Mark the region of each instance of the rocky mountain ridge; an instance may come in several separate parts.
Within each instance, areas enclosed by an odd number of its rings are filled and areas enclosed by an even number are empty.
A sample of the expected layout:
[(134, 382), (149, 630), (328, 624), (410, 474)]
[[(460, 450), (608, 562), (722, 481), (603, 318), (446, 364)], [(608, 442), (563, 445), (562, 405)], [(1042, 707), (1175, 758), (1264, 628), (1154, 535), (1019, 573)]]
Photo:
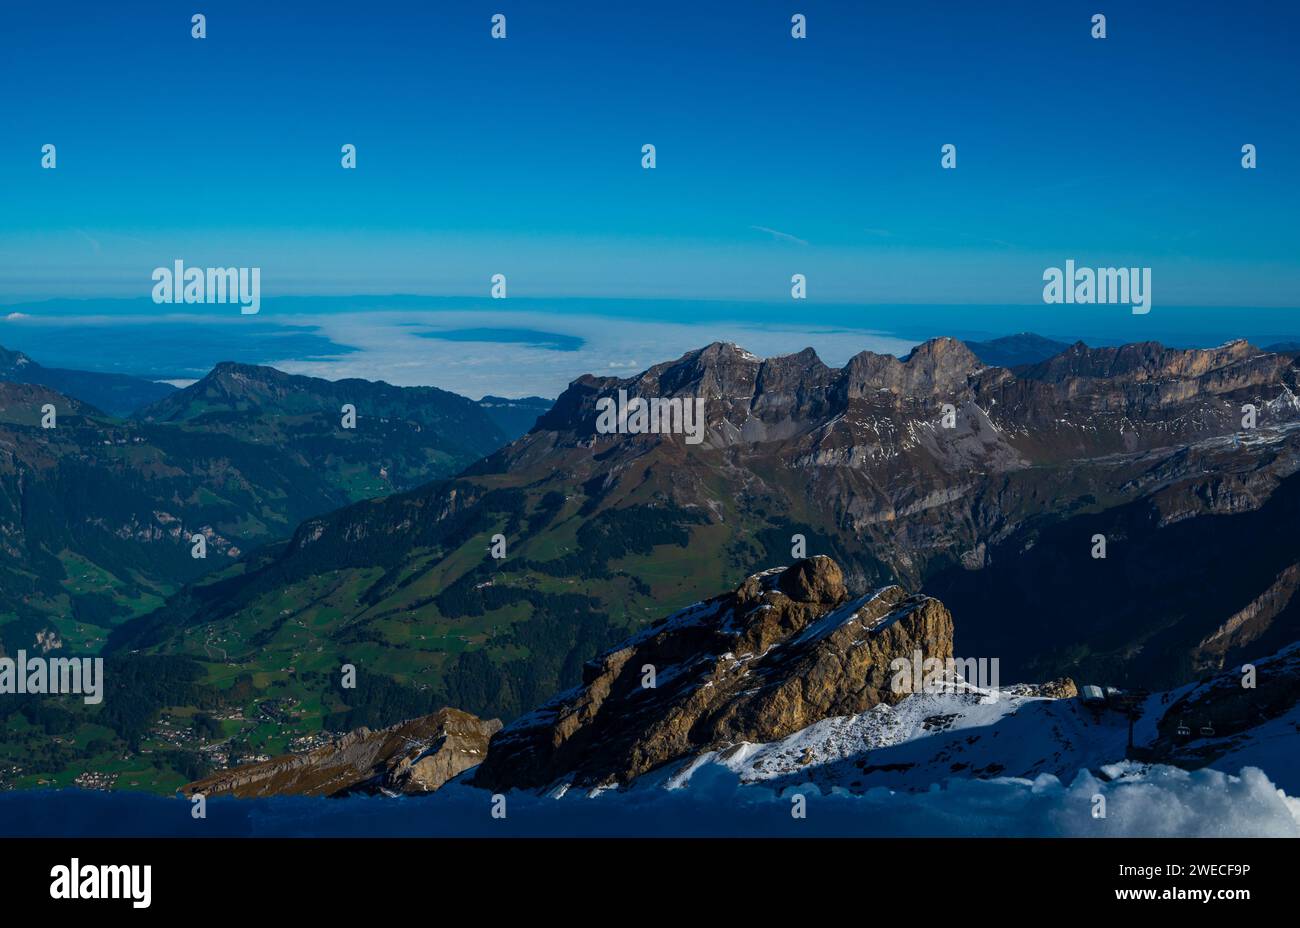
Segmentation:
[(903, 698), (890, 688), (892, 658), (917, 654), (943, 661), (952, 656), (952, 618), (938, 601), (890, 587), (850, 599), (839, 566), (824, 556), (753, 576), (732, 593), (702, 602), (672, 616), (584, 666), (582, 684), (512, 723), (494, 738), (488, 757), (473, 781), (490, 789), (544, 787), (564, 777), (570, 786), (621, 785), (691, 751), (744, 740), (772, 740), (828, 716), (849, 714)]
[[(705, 398), (707, 447), (723, 449), (794, 441), (786, 459), (795, 465), (869, 468), (891, 457), (926, 453), (947, 467), (976, 463), (998, 471), (1078, 455), (1149, 449), (1237, 430), (1245, 401), (1262, 406), (1261, 425), (1300, 419), (1293, 359), (1236, 341), (1214, 349), (1168, 349), (1152, 341), (1115, 348), (1090, 348), (1080, 341), (1050, 359), (1012, 371), (983, 364), (963, 342), (940, 337), (919, 345), (905, 358), (861, 352), (839, 369), (827, 368), (811, 349), (783, 357), (760, 359), (735, 345), (715, 343), (629, 378), (585, 376), (573, 382), (537, 426), (538, 439), (558, 448), (571, 444), (607, 446), (617, 439), (597, 434), (595, 400), (625, 390), (629, 397)], [(945, 432), (941, 425), (944, 403), (955, 407), (957, 421)], [(526, 446), (502, 451), (504, 462), (527, 454)]]
[(478, 765), (486, 754), (490, 737), (502, 727), (499, 720), (484, 721), (456, 709), (444, 708), (436, 713), (375, 731), (363, 728), (334, 738), (330, 743), (303, 753), (286, 755), (222, 771), (184, 787), (185, 795), (253, 797), (273, 795), (339, 796), (362, 791), (390, 794), (420, 794), (434, 791), (465, 770)]

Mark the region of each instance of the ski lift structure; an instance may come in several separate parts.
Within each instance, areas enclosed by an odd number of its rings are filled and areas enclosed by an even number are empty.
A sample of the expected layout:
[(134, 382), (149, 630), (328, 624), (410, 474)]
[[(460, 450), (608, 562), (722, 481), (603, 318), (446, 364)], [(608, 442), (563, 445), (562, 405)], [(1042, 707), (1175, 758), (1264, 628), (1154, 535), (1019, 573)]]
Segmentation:
[(1086, 685), (1081, 688), (1080, 694), (1083, 704), (1092, 708), (1100, 708), (1105, 706), (1106, 702), (1106, 697), (1104, 692), (1100, 686), (1092, 685)]
[(1098, 713), (1104, 710), (1108, 710), (1132, 717), (1140, 716), (1145, 702), (1151, 694), (1147, 691), (1139, 689), (1131, 690), (1121, 690), (1112, 686), (1084, 685), (1079, 688), (1079, 697), (1083, 704)]
[(1134, 742), (1134, 729), (1136, 721), (1142, 716), (1145, 703), (1150, 696), (1149, 692), (1143, 689), (1123, 690), (1111, 686), (1086, 685), (1079, 687), (1079, 696), (1082, 703), (1091, 713), (1096, 722), (1101, 723), (1105, 712), (1113, 712), (1125, 717), (1128, 725), (1128, 734), (1126, 756), (1134, 756), (1136, 750)]

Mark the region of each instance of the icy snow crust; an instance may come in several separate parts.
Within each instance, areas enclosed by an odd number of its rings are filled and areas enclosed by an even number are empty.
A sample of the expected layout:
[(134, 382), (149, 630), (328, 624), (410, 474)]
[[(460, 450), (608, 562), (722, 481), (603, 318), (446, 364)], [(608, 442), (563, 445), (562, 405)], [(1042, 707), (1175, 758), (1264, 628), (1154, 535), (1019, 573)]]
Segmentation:
[[(1237, 777), (1211, 770), (1188, 772), (1168, 766), (1110, 765), (1097, 776), (1083, 771), (1065, 781), (1046, 773), (1036, 778), (954, 779), (923, 792), (901, 792), (878, 787), (856, 795), (837, 788), (827, 793), (808, 783), (776, 789), (769, 784), (743, 784), (722, 764), (707, 764), (695, 772), (687, 789), (638, 788), (606, 792), (594, 798), (572, 791), (561, 799), (521, 792), (506, 793), (506, 818), (492, 818), (492, 794), (457, 781), (425, 797), (210, 799), (204, 826), (196, 831), (188, 815), (177, 815), (175, 799), (139, 794), (74, 790), (0, 793), (0, 835), (34, 834), (80, 836), (87, 834), (217, 836), (346, 836), (379, 835), (422, 837), (595, 836), (865, 837), (878, 836), (1255, 836), (1300, 837), (1300, 800), (1285, 798), (1260, 770), (1246, 767)], [(794, 794), (805, 796), (806, 818), (791, 816)], [(1105, 798), (1106, 817), (1093, 817), (1097, 796)]]
[[(571, 811), (575, 804), (591, 804), (638, 834), (735, 834), (724, 810), (760, 820), (763, 833), (821, 835), (1300, 836), (1300, 803), (1295, 760), (1300, 749), (1291, 714), (1262, 727), (1239, 751), (1219, 763), (1237, 774), (1124, 761), (1129, 725), (1121, 714), (1089, 710), (1079, 699), (1057, 699), (965, 686), (961, 692), (911, 695), (892, 707), (882, 705), (862, 714), (825, 719), (786, 738), (766, 744), (738, 743), (643, 776), (629, 788), (580, 791), (558, 783), (544, 797)], [(1153, 738), (1163, 693), (1152, 694), (1133, 735), (1139, 745)], [(794, 794), (805, 796), (809, 818), (787, 822)], [(1284, 778), (1293, 793), (1289, 797), (1256, 763)], [(1105, 818), (1094, 817), (1098, 797), (1105, 798)], [(1194, 684), (1171, 693), (1177, 699)]]
[(766, 744), (742, 744), (701, 755), (665, 781), (669, 789), (687, 785), (695, 771), (709, 763), (722, 764), (746, 782), (770, 781), (779, 784), (793, 780), (815, 782), (827, 788), (884, 786), (896, 789), (922, 790), (949, 777), (1008, 775), (1029, 778), (1045, 773), (1063, 777), (1083, 768), (1094, 768), (1124, 756), (1128, 722), (1116, 713), (1095, 714), (1076, 699), (1055, 699), (1013, 695), (965, 687), (966, 692), (910, 695), (895, 706), (880, 705), (860, 715), (825, 719), (784, 739)]

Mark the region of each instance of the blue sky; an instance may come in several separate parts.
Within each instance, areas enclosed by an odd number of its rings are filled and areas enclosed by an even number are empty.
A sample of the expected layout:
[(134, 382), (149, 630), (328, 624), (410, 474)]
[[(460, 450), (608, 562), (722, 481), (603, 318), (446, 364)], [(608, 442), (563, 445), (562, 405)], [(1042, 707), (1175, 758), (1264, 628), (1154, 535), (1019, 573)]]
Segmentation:
[[(491, 273), (507, 273), (512, 295), (782, 300), (794, 271), (809, 274), (809, 299), (869, 303), (1032, 303), (1040, 299), (1042, 268), (1064, 262), (1153, 266), (1157, 304), (1297, 306), (1300, 68), (1294, 56), (1300, 13), (1293, 4), (1128, 2), (870, 3), (741, 2), (628, 4), (493, 0), (489, 3), (155, 3), (6, 4), (0, 11), (0, 79), (5, 101), (0, 137), (0, 300), (148, 295), (150, 269), (179, 258), (196, 265), (260, 265), (264, 294), (406, 293), (483, 295)], [(796, 9), (809, 17), (809, 39), (791, 40), (788, 19)], [(499, 10), (508, 16), (509, 39), (492, 41), (488, 19)], [(1108, 17), (1108, 39), (1090, 39), (1090, 16), (1100, 8)], [(208, 39), (190, 39), (190, 14), (208, 13)], [(939, 146), (958, 145), (958, 170), (939, 169)], [(58, 145), (58, 170), (39, 169), (40, 145)], [(340, 145), (358, 145), (358, 170), (339, 168)], [(1240, 169), (1242, 143), (1259, 146), (1259, 169)], [(640, 145), (657, 145), (658, 168), (641, 170)]]

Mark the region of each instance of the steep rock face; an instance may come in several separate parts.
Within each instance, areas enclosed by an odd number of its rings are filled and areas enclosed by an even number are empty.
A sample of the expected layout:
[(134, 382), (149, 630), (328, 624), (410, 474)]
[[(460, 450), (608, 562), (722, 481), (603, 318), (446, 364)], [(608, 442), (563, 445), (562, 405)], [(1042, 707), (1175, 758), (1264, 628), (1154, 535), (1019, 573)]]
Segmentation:
[(868, 397), (880, 391), (911, 397), (950, 396), (966, 392), (972, 375), (985, 367), (965, 344), (952, 338), (938, 338), (923, 343), (902, 360), (892, 356), (863, 352), (850, 359), (843, 372), (841, 388), (849, 398)]
[(1088, 381), (1106, 380), (1111, 387), (1126, 383), (1166, 383), (1177, 380), (1195, 380), (1209, 376), (1214, 378), (1206, 385), (1217, 388), (1227, 385), (1267, 382), (1291, 364), (1287, 356), (1258, 350), (1245, 340), (1236, 340), (1212, 349), (1169, 349), (1156, 342), (1133, 343), (1117, 347), (1090, 348), (1082, 342), (1077, 342), (1066, 350), (1022, 372), (1023, 378), (1070, 385), (1075, 392)]
[[(812, 470), (848, 468), (875, 483), (914, 493), (973, 474), (1002, 473), (1042, 464), (1162, 448), (1241, 431), (1242, 404), (1255, 404), (1261, 427), (1300, 420), (1293, 360), (1287, 355), (1260, 351), (1242, 340), (1212, 349), (1171, 349), (1152, 342), (1113, 348), (1090, 348), (1080, 342), (1046, 361), (1016, 369), (986, 366), (962, 341), (939, 337), (920, 345), (904, 359), (862, 351), (837, 370), (825, 366), (811, 349), (783, 357), (761, 359), (734, 345), (715, 343), (627, 379), (586, 376), (574, 382), (528, 437), (473, 469), (484, 474), (527, 467), (543, 458), (562, 458), (566, 449), (594, 450), (608, 465), (628, 466), (657, 446), (681, 445), (680, 436), (597, 434), (595, 401), (626, 391), (629, 398), (703, 399), (706, 429), (702, 448), (727, 452), (746, 461), (775, 455), (788, 466)], [(948, 404), (956, 410), (955, 424), (942, 419)]]
[(1266, 590), (1235, 613), (1198, 645), (1194, 653), (1197, 670), (1223, 670), (1227, 655), (1235, 650), (1247, 647), (1269, 630), (1273, 622), (1288, 608), (1300, 586), (1300, 564), (1291, 564), (1283, 570)]
[[(1165, 494), (1159, 505), (1191, 512), (1209, 492), (1218, 511), (1258, 509), (1263, 497), (1234, 484), (1200, 487), (1213, 478), (1202, 465), (1207, 456), (1257, 462), (1284, 478), (1288, 472), (1278, 449), (1300, 445), (1300, 404), (1292, 358), (1236, 342), (1213, 349), (1169, 349), (1154, 343), (1092, 349), (1080, 343), (1048, 361), (1015, 370), (984, 366), (966, 346), (952, 339), (933, 339), (902, 359), (863, 351), (838, 370), (826, 367), (811, 350), (762, 360), (733, 345), (716, 344), (628, 379), (587, 377), (575, 382), (532, 433), (470, 469), (472, 476), (551, 476), (582, 488), (591, 508), (621, 498), (654, 496), (679, 508), (722, 511), (728, 492), (801, 524), (816, 523), (853, 535), (852, 552), (869, 552), (903, 583), (920, 589), (932, 570), (957, 561), (975, 570), (988, 563), (981, 551), (1034, 518), (1128, 502), (1160, 483), (1200, 482)], [(631, 397), (703, 398), (707, 427), (702, 445), (688, 447), (678, 435), (597, 435), (595, 402), (623, 390)], [(848, 571), (863, 577), (848, 547), (835, 552)], [(1257, 429), (1244, 430), (1242, 406), (1256, 406)]]
[(291, 794), (328, 796), (363, 790), (381, 790), (414, 794), (432, 792), (457, 775), (482, 761), (491, 736), (501, 728), (500, 720), (483, 721), (457, 709), (445, 708), (434, 714), (376, 731), (362, 728), (339, 737), (330, 744), (299, 755), (284, 755), (267, 761), (227, 770), (185, 786), (185, 795), (232, 795), (242, 798)]
[(895, 585), (850, 599), (839, 566), (827, 557), (816, 557), (750, 577), (734, 592), (691, 606), (585, 665), (582, 686), (563, 694), (497, 734), (473, 782), (492, 789), (541, 788), (561, 781), (584, 787), (626, 782), (670, 761), (701, 750), (742, 741), (768, 741), (788, 735), (828, 716), (853, 714), (903, 697), (891, 691), (890, 660), (920, 653), (943, 660), (952, 656), (952, 619), (940, 602), (925, 596), (910, 596)]

